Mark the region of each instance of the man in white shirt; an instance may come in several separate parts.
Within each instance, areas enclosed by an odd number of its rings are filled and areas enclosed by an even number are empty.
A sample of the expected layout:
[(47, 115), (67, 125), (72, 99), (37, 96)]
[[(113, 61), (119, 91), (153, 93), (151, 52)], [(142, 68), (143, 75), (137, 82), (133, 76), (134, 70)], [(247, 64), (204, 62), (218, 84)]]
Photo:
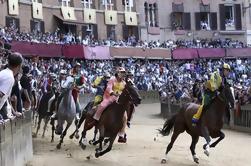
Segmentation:
[(11, 91), (15, 81), (14, 76), (18, 74), (20, 71), (23, 60), (22, 55), (18, 53), (13, 53), (8, 56), (8, 67), (0, 72), (0, 110), (1, 110), (4, 104), (10, 96), (11, 95)]

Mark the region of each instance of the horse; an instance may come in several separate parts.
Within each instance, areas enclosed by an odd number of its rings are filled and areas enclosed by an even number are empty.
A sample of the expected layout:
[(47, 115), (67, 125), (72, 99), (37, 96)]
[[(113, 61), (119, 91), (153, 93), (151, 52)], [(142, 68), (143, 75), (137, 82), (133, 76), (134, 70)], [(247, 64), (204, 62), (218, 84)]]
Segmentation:
[[(203, 112), (197, 126), (192, 126), (192, 118), (198, 109), (199, 105), (192, 103), (188, 103), (183, 105), (178, 113), (174, 115), (168, 120), (164, 123), (163, 128), (158, 131), (164, 136), (169, 135), (172, 128), (174, 128), (172, 136), (171, 141), (167, 147), (165, 154), (165, 156), (161, 161), (161, 163), (167, 163), (167, 155), (171, 149), (175, 141), (179, 135), (185, 131), (192, 136), (192, 142), (190, 148), (193, 157), (194, 163), (199, 163), (199, 159), (196, 155), (195, 148), (200, 136), (204, 137), (207, 143), (203, 146), (204, 152), (209, 157), (209, 148), (214, 148), (220, 141), (224, 139), (225, 135), (221, 130), (223, 126), (223, 118), (229, 104), (229, 102), (233, 108), (234, 104), (234, 98), (229, 85), (225, 85), (219, 89), (219, 94), (213, 99), (211, 104), (207, 106), (207, 107)], [(213, 138), (219, 138), (215, 142), (210, 145), (211, 140), (210, 136)]]
[[(55, 105), (56, 104), (52, 104), (50, 109), (49, 107), (49, 112), (47, 111), (48, 109), (48, 103), (52, 96), (55, 95), (57, 96), (57, 93), (53, 91), (55, 90), (50, 89), (48, 92), (43, 94), (40, 101), (39, 100), (38, 110), (37, 108), (38, 118), (38, 124), (36, 132), (34, 136), (36, 139), (42, 120), (44, 119), (45, 124), (44, 125), (42, 137), (44, 137), (48, 122), (49, 122), (51, 116), (52, 116), (55, 109)], [(57, 97), (56, 97), (54, 101), (54, 103), (56, 102), (55, 101)]]
[[(92, 115), (92, 110), (94, 102), (95, 101), (90, 101), (83, 110), (81, 114), (81, 115), (80, 119), (76, 125), (76, 128), (74, 132), (70, 135), (70, 139), (74, 139), (73, 138), (75, 134), (75, 138), (78, 139), (79, 137), (79, 133), (78, 135), (79, 129), (86, 118), (86, 116), (89, 116), (86, 114)], [(95, 126), (94, 134), (94, 138), (88, 142), (91, 144), (96, 141), (96, 137), (98, 132), (97, 128)]]
[[(99, 144), (99, 148), (96, 149), (95, 157), (97, 158), (103, 155), (111, 150), (115, 139), (117, 136), (119, 132), (123, 127), (123, 118), (127, 107), (129, 103), (130, 102), (134, 104), (136, 106), (141, 103), (141, 98), (137, 90), (134, 86), (134, 85), (131, 81), (127, 81), (124, 89), (119, 97), (118, 101), (114, 102), (106, 108), (101, 117), (97, 125), (100, 134), (99, 139), (99, 140), (94, 142), (93, 145), (95, 145)], [(85, 122), (84, 129), (82, 133), (82, 137), (85, 138), (86, 131), (91, 128), (88, 117)], [(105, 143), (109, 143), (108, 147), (104, 150), (103, 151), (102, 146), (104, 138), (106, 138)]]
[[(63, 97), (59, 104), (57, 115), (57, 125), (55, 130), (54, 123), (53, 121), (52, 124), (53, 128), (52, 126), (53, 131), (52, 131), (54, 134), (54, 129), (57, 135), (61, 135), (59, 144), (56, 146), (58, 150), (59, 148), (60, 150), (64, 138), (67, 133), (67, 131), (71, 125), (76, 115), (76, 106), (72, 95), (72, 91), (74, 84), (73, 82), (70, 82), (67, 86), (66, 90), (63, 93)], [(67, 125), (65, 129), (63, 131), (63, 127), (65, 120), (67, 123)], [(53, 138), (54, 140), (54, 135), (53, 136), (52, 140)]]

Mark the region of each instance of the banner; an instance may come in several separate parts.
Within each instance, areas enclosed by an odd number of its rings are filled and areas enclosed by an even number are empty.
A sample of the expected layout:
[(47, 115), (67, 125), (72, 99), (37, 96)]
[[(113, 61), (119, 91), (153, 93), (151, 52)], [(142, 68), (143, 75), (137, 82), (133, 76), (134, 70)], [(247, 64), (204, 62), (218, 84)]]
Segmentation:
[(220, 58), (225, 57), (225, 49), (221, 48), (201, 48), (197, 49), (198, 51), (199, 57), (202, 58)]
[(8, 0), (8, 9), (9, 15), (18, 15), (19, 13), (19, 7), (18, 0)]
[(191, 48), (179, 48), (174, 50), (173, 51), (173, 59), (182, 59), (180, 60), (185, 59), (193, 59), (198, 58), (198, 54), (197, 49)]
[(125, 24), (129, 26), (137, 26), (138, 25), (137, 18), (137, 13), (135, 12), (125, 12)]
[(113, 58), (129, 58), (131, 57), (136, 58), (140, 58), (157, 59), (171, 59), (171, 51), (167, 49), (146, 49), (130, 47), (110, 47), (110, 53)]
[(84, 23), (92, 24), (96, 24), (96, 10), (94, 9), (89, 9), (85, 8), (84, 11)]
[(41, 3), (33, 2), (32, 4), (33, 18), (37, 19), (41, 19), (42, 21), (43, 17), (43, 8)]
[(84, 52), (85, 56), (84, 54), (85, 59), (89, 59), (89, 60), (93, 59), (97, 59), (102, 60), (111, 59), (110, 52), (110, 51), (109, 47), (101, 46), (92, 47), (86, 46), (88, 47), (84, 47)]
[(82, 45), (63, 45), (62, 49), (62, 53), (65, 58), (71, 58), (84, 59), (84, 50)]
[(61, 6), (61, 10), (63, 18), (66, 20), (76, 20), (74, 8), (72, 7)]
[(117, 15), (117, 11), (107, 10), (105, 12), (105, 24), (110, 25), (117, 25), (118, 21)]
[(13, 41), (11, 44), (12, 48), (11, 49), (12, 51), (21, 53), (24, 56), (28, 56), (28, 57), (32, 56), (47, 57), (61, 57), (62, 53), (61, 50), (62, 46), (58, 44), (51, 44), (37, 43), (25, 42), (17, 41)]
[(227, 58), (228, 57), (251, 57), (251, 48), (230, 48), (226, 49)]

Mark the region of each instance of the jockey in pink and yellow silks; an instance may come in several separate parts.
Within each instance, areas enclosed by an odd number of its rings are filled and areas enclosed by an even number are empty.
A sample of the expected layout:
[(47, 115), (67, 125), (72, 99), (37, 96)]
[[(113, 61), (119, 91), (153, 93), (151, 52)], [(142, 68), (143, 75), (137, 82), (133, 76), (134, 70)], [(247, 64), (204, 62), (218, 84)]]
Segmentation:
[[(123, 67), (119, 67), (115, 76), (116, 77), (111, 77), (111, 78), (108, 82), (107, 87), (105, 91), (103, 96), (103, 100), (98, 107), (96, 112), (94, 116), (95, 121), (99, 121), (100, 118), (103, 112), (107, 107), (109, 105), (114, 102), (118, 100), (119, 96), (122, 92), (125, 87), (126, 82), (125, 81), (124, 79), (125, 75), (125, 70)], [(122, 129), (119, 134), (119, 142), (126, 142), (125, 129), (127, 121), (127, 119), (126, 112), (123, 119), (124, 124)]]

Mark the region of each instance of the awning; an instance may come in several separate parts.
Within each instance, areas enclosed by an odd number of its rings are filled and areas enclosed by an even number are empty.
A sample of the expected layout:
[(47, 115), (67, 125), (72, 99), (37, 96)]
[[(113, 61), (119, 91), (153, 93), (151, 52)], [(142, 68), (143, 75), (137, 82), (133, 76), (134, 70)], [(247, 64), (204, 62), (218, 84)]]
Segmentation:
[(209, 5), (210, 4), (209, 0), (201, 0), (203, 5)]
[(82, 21), (76, 20), (65, 20), (62, 16), (54, 14), (55, 17), (63, 22), (63, 24), (69, 24), (74, 25), (79, 24), (83, 25), (81, 24), (86, 24)]
[(183, 3), (183, 0), (174, 0), (174, 2), (172, 3), (179, 5)]

